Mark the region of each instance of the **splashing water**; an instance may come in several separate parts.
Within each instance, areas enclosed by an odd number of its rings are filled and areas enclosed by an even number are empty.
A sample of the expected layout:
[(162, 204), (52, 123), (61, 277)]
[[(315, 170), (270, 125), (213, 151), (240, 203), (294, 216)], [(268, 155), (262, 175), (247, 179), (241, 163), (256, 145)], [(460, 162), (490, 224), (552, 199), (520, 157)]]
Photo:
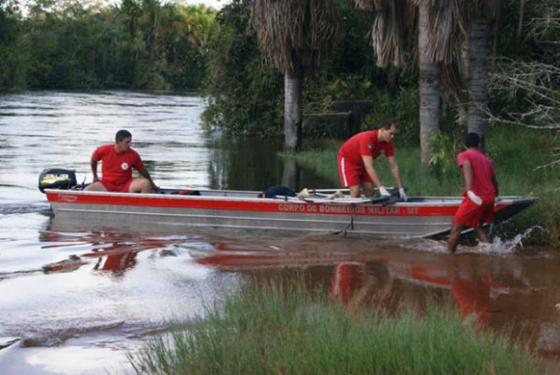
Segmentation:
[(505, 255), (512, 254), (518, 249), (523, 247), (523, 240), (529, 237), (530, 234), (535, 230), (545, 230), (540, 226), (534, 226), (529, 228), (522, 233), (518, 234), (511, 239), (503, 239), (496, 235), (491, 243), (484, 243), (480, 242), (474, 247), (470, 248), (466, 251), (464, 246), (461, 252), (476, 253), (481, 253), (499, 255)]
[[(503, 239), (498, 236), (494, 237), (492, 242), (490, 243), (479, 242), (474, 246), (459, 245), (455, 254), (466, 254), (470, 253), (475, 254), (481, 254), (504, 255), (512, 254), (520, 248), (523, 248), (523, 240), (529, 237), (534, 230), (545, 230), (540, 226), (534, 226), (529, 228), (523, 233), (517, 235), (510, 239)], [(435, 253), (449, 253), (447, 246), (447, 242), (444, 240), (422, 239), (420, 240), (415, 240), (413, 244), (407, 243), (402, 243), (400, 247)]]

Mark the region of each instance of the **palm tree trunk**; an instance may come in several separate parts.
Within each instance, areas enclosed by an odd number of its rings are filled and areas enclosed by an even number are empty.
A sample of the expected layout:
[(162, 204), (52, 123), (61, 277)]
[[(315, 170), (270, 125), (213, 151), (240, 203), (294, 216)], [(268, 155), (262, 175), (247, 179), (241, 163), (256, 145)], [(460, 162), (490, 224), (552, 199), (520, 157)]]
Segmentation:
[(521, 40), (522, 34), (524, 17), (525, 1), (525, 0), (521, 0), (519, 4), (519, 13), (517, 31), (517, 38)]
[(497, 54), (498, 44), (498, 37), (499, 33), (498, 33), (500, 25), (502, 12), (501, 13), (502, 0), (495, 0), (496, 8), (496, 15), (493, 28), (493, 32), (492, 55), (492, 59), (491, 63), (492, 71), (494, 71), (496, 67)]
[(299, 189), (299, 168), (297, 162), (295, 158), (287, 157), (289, 158), (284, 158), (284, 162), (282, 180), (282, 185), (290, 188), (294, 190)]
[(440, 128), (440, 67), (439, 63), (434, 63), (430, 57), (426, 54), (430, 33), (428, 23), (428, 6), (423, 4), (419, 8), (418, 33), (419, 61), (419, 84), (420, 106), (419, 110), (420, 124), (420, 134), (421, 162), (423, 166), (428, 166), (432, 156), (432, 148), (431, 144), (435, 135), (439, 134)]
[(465, 38), (462, 44), (461, 49), (461, 61), (460, 63), (461, 67), (460, 71), (461, 77), (462, 82), (465, 84), (465, 88), (460, 91), (458, 97), (458, 124), (461, 131), (466, 131), (468, 128), (468, 112), (469, 92), (468, 85), (470, 85), (470, 70), (469, 51), (469, 47), (470, 43), (469, 38)]
[(471, 25), (469, 47), (470, 82), (469, 89), (470, 96), (468, 118), (468, 131), (476, 133), (481, 137), (481, 149), (484, 150), (484, 137), (488, 122), (488, 110), (487, 112), (488, 98), (489, 62), (491, 54), (491, 34), (492, 29), (489, 20), (481, 19), (476, 21)]
[(302, 114), (302, 87), (303, 75), (299, 67), (296, 72), (290, 71), (286, 71), (284, 75), (285, 102), (284, 103), (284, 124), (285, 146), (286, 151), (291, 152), (295, 152), (300, 148), (301, 144)]

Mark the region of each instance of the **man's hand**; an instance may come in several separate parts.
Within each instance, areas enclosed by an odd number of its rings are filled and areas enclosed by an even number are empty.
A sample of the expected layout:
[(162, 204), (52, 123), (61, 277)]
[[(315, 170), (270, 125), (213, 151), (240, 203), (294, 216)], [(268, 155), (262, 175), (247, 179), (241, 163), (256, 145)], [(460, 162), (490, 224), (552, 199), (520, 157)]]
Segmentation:
[(399, 191), (399, 196), (402, 201), (407, 201), (408, 199), (407, 195), (406, 194), (405, 189), (401, 187), (398, 191)]
[(468, 190), (467, 193), (468, 198), (474, 203), (478, 206), (482, 205), (482, 199), (471, 190)]
[(390, 197), (391, 195), (384, 186), (380, 186), (378, 189), (379, 193), (382, 197)]

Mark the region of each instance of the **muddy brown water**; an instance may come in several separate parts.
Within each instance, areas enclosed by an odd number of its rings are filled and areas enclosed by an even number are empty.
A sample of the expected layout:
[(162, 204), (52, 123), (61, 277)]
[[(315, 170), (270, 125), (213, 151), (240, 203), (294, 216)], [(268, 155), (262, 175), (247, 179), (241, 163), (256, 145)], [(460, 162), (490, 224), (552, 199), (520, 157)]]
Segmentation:
[[(497, 240), (491, 245), (460, 246), (457, 256), (447, 254), (442, 240), (375, 240), (350, 236), (200, 229), (186, 232), (155, 231), (146, 229), (92, 228), (80, 223), (61, 223), (50, 215), (45, 198), (36, 188), (38, 173), (45, 167), (64, 167), (76, 169), (79, 181), (90, 178), (88, 162), (92, 149), (100, 143), (111, 142), (116, 130), (127, 127), (133, 134), (133, 146), (138, 149), (159, 185), (169, 187), (260, 189), (279, 183), (294, 166), (285, 164), (273, 155), (278, 143), (225, 138), (204, 129), (199, 120), (205, 103), (198, 96), (180, 95), (159, 96), (142, 93), (116, 92), (79, 93), (43, 92), (0, 97), (0, 373), (30, 374), (119, 373), (132, 371), (125, 354), (138, 350), (151, 336), (165, 331), (168, 320), (190, 321), (204, 313), (204, 306), (252, 283), (274, 280), (290, 281), (302, 275), (311, 288), (323, 288), (336, 300), (346, 305), (375, 305), (379, 300), (421, 310), (429, 299), (454, 305), (464, 320), (498, 332), (507, 332), (536, 350), (555, 367), (560, 359), (560, 315), (559, 258), (547, 250), (523, 247), (524, 234)], [(301, 169), (289, 180), (298, 187), (323, 186), (326, 182)]]

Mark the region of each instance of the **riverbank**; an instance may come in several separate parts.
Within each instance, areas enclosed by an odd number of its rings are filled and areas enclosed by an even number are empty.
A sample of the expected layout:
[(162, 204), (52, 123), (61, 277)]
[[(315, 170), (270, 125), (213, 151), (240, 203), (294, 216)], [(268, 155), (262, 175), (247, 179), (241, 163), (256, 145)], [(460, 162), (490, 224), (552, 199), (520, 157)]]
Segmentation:
[(272, 282), (244, 289), (226, 296), (223, 306), (207, 307), (206, 319), (197, 324), (178, 328), (170, 336), (154, 338), (140, 353), (128, 355), (137, 373), (207, 373), (218, 374), (241, 373), (251, 374), (264, 373), (327, 373), (376, 374), (397, 373), (401, 374), (500, 373), (533, 374), (542, 372), (541, 364), (532, 353), (505, 337), (477, 329), (476, 320), (465, 319), (462, 324), (458, 314), (449, 305), (437, 306), (428, 304), (422, 314), (402, 307), (390, 312), (380, 309), (382, 298), (371, 295), (359, 302), (355, 299), (346, 304), (332, 297), (324, 290), (307, 288), (302, 280), (287, 284)]
[[(560, 188), (560, 168), (549, 164), (555, 161), (554, 149), (559, 147), (555, 132), (528, 129), (503, 125), (490, 127), (487, 138), (487, 153), (494, 163), (501, 195), (527, 195), (539, 197), (539, 201), (527, 210), (499, 228), (501, 235), (510, 236), (534, 228), (529, 239), (532, 243), (560, 248), (560, 198), (557, 193)], [(462, 193), (463, 181), (455, 162), (456, 153), (461, 149), (450, 141), (444, 141), (433, 166), (427, 170), (421, 167), (419, 146), (398, 146), (397, 134), (397, 158), (404, 184), (409, 195), (458, 195)], [(319, 147), (306, 149), (295, 156), (300, 164), (315, 171), (320, 175), (332, 181), (334, 187), (339, 185), (337, 166), (337, 154), (341, 141), (329, 141)], [(394, 183), (385, 160), (379, 158), (375, 165), (382, 181), (389, 187)]]

